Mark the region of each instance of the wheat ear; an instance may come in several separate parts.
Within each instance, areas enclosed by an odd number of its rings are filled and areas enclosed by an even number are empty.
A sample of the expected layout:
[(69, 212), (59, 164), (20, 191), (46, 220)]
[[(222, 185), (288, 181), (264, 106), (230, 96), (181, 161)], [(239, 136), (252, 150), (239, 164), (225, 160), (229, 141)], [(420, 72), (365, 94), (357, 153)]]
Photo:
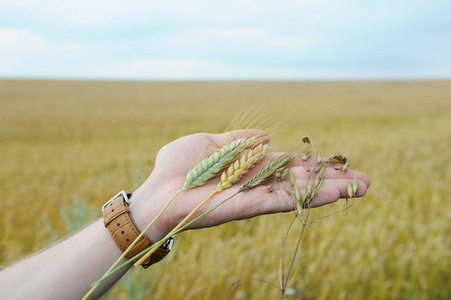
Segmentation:
[(239, 192), (245, 191), (253, 188), (259, 185), (270, 178), (280, 169), (288, 165), (294, 158), (294, 154), (284, 154), (272, 160), (258, 173), (244, 185), (240, 188)]
[(251, 150), (243, 155), (240, 159), (236, 160), (233, 164), (231, 164), (227, 170), (223, 172), (221, 176), (221, 180), (216, 187), (216, 191), (220, 192), (225, 189), (229, 188), (246, 174), (249, 170), (251, 168), (262, 159), (265, 157), (269, 150), (270, 146), (267, 144), (260, 144), (260, 145)]
[(226, 166), (232, 162), (236, 155), (240, 153), (253, 142), (254, 139), (241, 138), (234, 141), (226, 145), (208, 157), (203, 160), (192, 169), (188, 173), (183, 188), (185, 190), (199, 186), (204, 185), (207, 181), (215, 176)]

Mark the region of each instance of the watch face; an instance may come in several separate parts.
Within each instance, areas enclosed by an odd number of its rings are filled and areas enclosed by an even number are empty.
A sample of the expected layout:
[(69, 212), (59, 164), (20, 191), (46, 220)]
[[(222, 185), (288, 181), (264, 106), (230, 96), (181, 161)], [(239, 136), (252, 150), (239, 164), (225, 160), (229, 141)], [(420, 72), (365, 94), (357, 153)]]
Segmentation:
[(167, 251), (168, 253), (171, 250), (174, 242), (174, 236), (172, 236), (161, 245), (163, 246), (160, 246), (160, 249), (163, 249)]

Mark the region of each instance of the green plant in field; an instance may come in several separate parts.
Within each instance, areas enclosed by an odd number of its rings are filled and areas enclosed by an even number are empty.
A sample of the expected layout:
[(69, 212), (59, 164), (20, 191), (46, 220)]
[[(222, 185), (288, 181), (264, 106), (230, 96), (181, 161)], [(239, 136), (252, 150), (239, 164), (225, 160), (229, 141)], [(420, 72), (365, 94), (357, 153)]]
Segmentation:
[[(58, 208), (59, 213), (63, 219), (67, 232), (74, 232), (80, 229), (93, 221), (98, 218), (98, 211), (95, 209), (90, 209), (86, 199), (74, 196), (71, 203), (68, 205), (60, 205)], [(46, 212), (44, 212), (41, 217), (43, 223), (47, 231), (53, 241), (59, 240), (62, 237), (51, 223)], [(138, 165), (133, 181), (133, 186), (135, 190), (141, 185), (142, 175), (142, 166)]]
[[(59, 206), (58, 210), (64, 222), (66, 228), (66, 232), (74, 232), (80, 229), (87, 224), (88, 224), (95, 220), (98, 216), (96, 211), (92, 210), (88, 207), (86, 199), (77, 197), (73, 197), (70, 206)], [(52, 240), (55, 241), (59, 240), (62, 237), (51, 223), (46, 212), (44, 212), (41, 217), (45, 227)]]

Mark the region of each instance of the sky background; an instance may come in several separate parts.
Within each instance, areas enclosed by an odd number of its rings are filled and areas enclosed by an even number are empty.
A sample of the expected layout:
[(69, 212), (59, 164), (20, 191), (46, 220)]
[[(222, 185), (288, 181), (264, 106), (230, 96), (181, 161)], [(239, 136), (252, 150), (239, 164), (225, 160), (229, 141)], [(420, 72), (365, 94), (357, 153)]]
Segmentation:
[(222, 1), (200, 0), (183, 1), (89, 0), (68, 1), (54, 0), (30, 1), (18, 0), (0, 1), (0, 77), (7, 78), (169, 80), (339, 80), (362, 79), (451, 79), (451, 1), (431, 0), (427, 1), (331, 1), (313, 0), (309, 1), (235, 0)]

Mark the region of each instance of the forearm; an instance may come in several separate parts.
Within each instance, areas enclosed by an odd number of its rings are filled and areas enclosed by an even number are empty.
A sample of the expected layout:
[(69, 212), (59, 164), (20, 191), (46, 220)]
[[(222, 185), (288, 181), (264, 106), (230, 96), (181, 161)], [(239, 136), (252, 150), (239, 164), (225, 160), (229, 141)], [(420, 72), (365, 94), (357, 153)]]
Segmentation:
[[(98, 220), (70, 238), (44, 251), (26, 259), (0, 272), (0, 299), (81, 299), (90, 288), (91, 284), (102, 276), (122, 253), (103, 224), (102, 220)], [(108, 290), (129, 268), (124, 268), (103, 282), (91, 298), (96, 299)]]

